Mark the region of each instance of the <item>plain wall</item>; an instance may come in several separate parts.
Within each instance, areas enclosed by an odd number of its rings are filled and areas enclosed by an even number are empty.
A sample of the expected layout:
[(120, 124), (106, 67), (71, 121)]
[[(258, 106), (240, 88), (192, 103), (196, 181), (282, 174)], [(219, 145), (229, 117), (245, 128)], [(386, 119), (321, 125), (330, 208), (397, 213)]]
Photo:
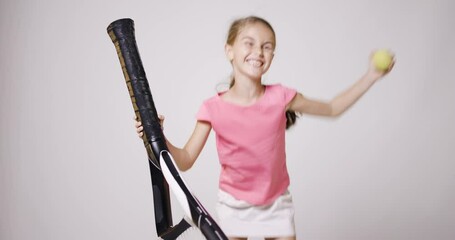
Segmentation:
[[(224, 43), (229, 24), (236, 18), (252, 14), (267, 18), (275, 28), (278, 44), (274, 62), (264, 79), (265, 83), (280, 83), (297, 89), (309, 98), (329, 100), (348, 87), (365, 72), (371, 50), (388, 47), (396, 54), (397, 62), (393, 72), (373, 86), (367, 94), (345, 114), (337, 119), (303, 116), (287, 134), (287, 156), (295, 207), (298, 238), (311, 240), (402, 239), (455, 239), (455, 114), (454, 47), (455, 3), (449, 0), (379, 1), (348, 0), (344, 1), (121, 1), (1, 0), (0, 6), (0, 240), (112, 239), (156, 239), (149, 170), (144, 148), (133, 127), (133, 112), (115, 49), (106, 32), (107, 25), (117, 19), (127, 17), (135, 20), (137, 42), (158, 110), (166, 116), (165, 134), (176, 145), (183, 146), (194, 128), (195, 115), (202, 101), (216, 93), (217, 85), (228, 80), (231, 68), (224, 54)], [(214, 215), (219, 171), (213, 131), (206, 147), (193, 168), (184, 174), (185, 180), (208, 210)], [(177, 206), (175, 222), (181, 213)]]

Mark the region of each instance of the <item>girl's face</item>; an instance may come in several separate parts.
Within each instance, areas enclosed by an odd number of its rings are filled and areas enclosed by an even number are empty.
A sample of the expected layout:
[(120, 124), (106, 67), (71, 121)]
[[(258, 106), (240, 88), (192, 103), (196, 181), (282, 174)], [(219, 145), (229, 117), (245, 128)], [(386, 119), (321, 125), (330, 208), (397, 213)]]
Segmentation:
[(266, 73), (270, 66), (274, 55), (275, 43), (275, 38), (273, 32), (265, 25), (261, 23), (250, 23), (243, 27), (236, 38), (233, 45), (226, 44), (226, 53), (233, 66), (234, 73), (237, 78), (240, 74), (254, 80), (261, 80), (262, 75)]

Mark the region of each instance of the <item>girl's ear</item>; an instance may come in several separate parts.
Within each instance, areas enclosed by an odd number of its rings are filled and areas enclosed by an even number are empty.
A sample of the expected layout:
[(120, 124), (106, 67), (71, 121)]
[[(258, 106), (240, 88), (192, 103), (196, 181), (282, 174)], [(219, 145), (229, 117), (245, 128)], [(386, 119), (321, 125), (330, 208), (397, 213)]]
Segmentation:
[(225, 46), (225, 52), (226, 56), (229, 60), (231, 62), (233, 61), (234, 55), (233, 50), (231, 45), (227, 44)]

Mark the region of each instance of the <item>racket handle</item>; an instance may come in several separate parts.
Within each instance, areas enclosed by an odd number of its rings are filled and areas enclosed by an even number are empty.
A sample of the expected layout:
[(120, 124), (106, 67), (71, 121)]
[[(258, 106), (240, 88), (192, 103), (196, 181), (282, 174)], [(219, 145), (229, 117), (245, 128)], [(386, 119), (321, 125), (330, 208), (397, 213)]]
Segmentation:
[(120, 19), (113, 22), (107, 27), (107, 31), (116, 48), (117, 52), (131, 99), (136, 116), (142, 123), (144, 135), (143, 136), (144, 145), (150, 158), (158, 165), (159, 155), (162, 149), (167, 149), (165, 138), (161, 128), (160, 122), (150, 89), (144, 68), (141, 60), (136, 42), (135, 35), (134, 21), (131, 19)]
[(169, 188), (159, 167), (159, 154), (163, 149), (167, 149), (166, 142), (161, 127), (145, 72), (139, 53), (135, 37), (134, 20), (126, 18), (117, 20), (113, 22), (107, 27), (107, 31), (112, 41), (115, 45), (131, 100), (137, 119), (142, 122), (144, 129), (143, 141), (148, 154), (151, 177), (153, 188), (153, 195), (155, 211), (155, 222), (158, 235), (160, 235), (172, 226), (172, 216), (170, 202)]

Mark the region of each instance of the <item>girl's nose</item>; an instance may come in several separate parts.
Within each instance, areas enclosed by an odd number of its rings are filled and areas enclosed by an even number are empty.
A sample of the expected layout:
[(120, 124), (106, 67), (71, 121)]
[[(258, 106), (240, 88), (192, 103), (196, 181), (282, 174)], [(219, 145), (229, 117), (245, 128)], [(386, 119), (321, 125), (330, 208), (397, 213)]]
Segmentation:
[(263, 50), (262, 46), (255, 46), (254, 48), (254, 52), (262, 56), (263, 54)]

